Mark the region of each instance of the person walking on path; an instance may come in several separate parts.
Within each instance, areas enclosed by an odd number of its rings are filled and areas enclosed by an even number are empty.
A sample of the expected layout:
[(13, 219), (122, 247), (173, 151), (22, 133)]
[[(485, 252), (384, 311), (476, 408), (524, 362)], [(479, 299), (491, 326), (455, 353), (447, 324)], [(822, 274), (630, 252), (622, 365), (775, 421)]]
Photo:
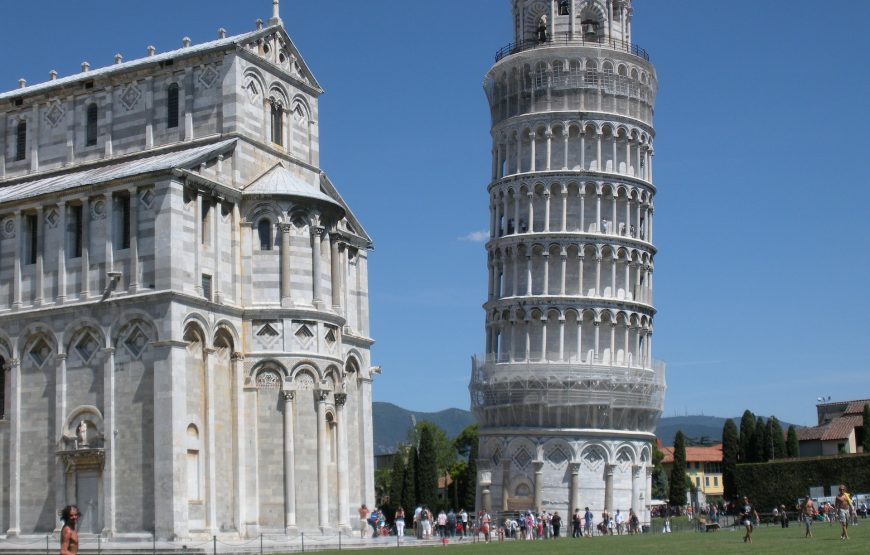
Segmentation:
[(592, 537), (593, 531), (593, 515), (589, 508), (585, 506), (584, 523), (584, 533), (587, 538)]
[(746, 529), (746, 533), (743, 539), (744, 543), (752, 543), (752, 535), (754, 522), (758, 520), (758, 515), (754, 507), (750, 504), (747, 496), (743, 496), (743, 508), (741, 514), (741, 519)]
[(801, 518), (805, 525), (805, 538), (813, 538), (812, 530), (812, 526), (817, 514), (817, 511), (813, 501), (808, 494), (801, 506)]
[(80, 514), (78, 507), (75, 505), (68, 505), (62, 510), (60, 515), (63, 525), (61, 530), (60, 555), (74, 555), (78, 553), (78, 546), (79, 544), (78, 533), (76, 529), (76, 524)]
[(582, 537), (582, 517), (579, 508), (576, 508), (574, 514), (572, 518), (572, 538)]
[(849, 516), (851, 508), (851, 500), (849, 495), (846, 491), (845, 485), (841, 485), (839, 488), (839, 493), (835, 499), (835, 506), (837, 513), (837, 518), (841, 526), (841, 540), (848, 540), (849, 538), (848, 534)]
[(366, 504), (362, 504), (358, 510), (359, 516), (360, 536), (363, 540), (366, 536), (366, 532), (368, 529), (368, 517), (370, 512)]
[(405, 520), (405, 513), (403, 507), (399, 506), (395, 513), (395, 522), (397, 531), (397, 535), (400, 539), (404, 536)]

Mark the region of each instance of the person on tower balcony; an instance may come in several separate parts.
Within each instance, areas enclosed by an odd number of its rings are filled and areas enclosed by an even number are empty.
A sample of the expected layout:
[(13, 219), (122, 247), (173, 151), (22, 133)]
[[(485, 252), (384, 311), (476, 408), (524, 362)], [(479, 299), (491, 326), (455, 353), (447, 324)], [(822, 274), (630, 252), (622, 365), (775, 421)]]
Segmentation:
[(547, 26), (548, 20), (546, 14), (542, 14), (538, 22), (537, 32), (537, 36), (538, 42), (542, 43), (547, 41)]

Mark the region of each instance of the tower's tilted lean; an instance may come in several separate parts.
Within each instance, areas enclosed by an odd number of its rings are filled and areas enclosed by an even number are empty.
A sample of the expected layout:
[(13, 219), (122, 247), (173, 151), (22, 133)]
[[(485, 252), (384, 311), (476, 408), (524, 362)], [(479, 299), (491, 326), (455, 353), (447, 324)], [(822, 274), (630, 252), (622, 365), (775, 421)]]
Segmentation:
[(653, 433), (661, 413), (665, 388), (664, 365), (652, 359), (653, 303), (653, 196), (652, 172), (653, 112), (658, 78), (646, 52), (631, 43), (631, 0), (512, 0), (515, 42), (499, 51), (484, 84), (492, 115), (492, 180), (489, 186), (491, 239), (488, 244), (489, 292), (486, 304), (486, 355), (474, 360), (470, 387), (472, 406), (481, 427), (478, 467), (478, 507), (494, 512), (530, 509), (569, 512), (588, 506), (594, 512), (635, 509), (641, 522), (649, 522)]

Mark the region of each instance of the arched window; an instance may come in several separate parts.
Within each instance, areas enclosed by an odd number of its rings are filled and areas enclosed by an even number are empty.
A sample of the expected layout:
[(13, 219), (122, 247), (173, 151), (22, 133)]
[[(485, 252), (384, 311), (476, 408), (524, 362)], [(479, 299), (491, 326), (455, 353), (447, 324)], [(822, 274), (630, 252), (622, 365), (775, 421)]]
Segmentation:
[(272, 224), (270, 220), (265, 217), (258, 222), (257, 226), (260, 248), (261, 251), (268, 251), (272, 250)]
[(86, 120), (86, 146), (95, 146), (97, 143), (98, 108), (96, 104), (92, 103), (87, 107)]
[(281, 103), (273, 100), (271, 103), (271, 142), (277, 145), (283, 146), (283, 107)]
[(24, 160), (26, 156), (26, 148), (27, 126), (27, 122), (23, 120), (18, 123), (16, 130), (16, 155), (15, 160), (18, 161)]
[(179, 124), (179, 85), (174, 83), (168, 87), (167, 94), (167, 128), (177, 128)]

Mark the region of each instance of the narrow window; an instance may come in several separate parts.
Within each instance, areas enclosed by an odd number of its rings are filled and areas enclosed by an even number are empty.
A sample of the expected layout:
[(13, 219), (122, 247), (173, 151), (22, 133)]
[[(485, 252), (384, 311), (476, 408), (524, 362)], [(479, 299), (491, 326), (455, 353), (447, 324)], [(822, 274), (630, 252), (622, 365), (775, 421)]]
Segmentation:
[(129, 248), (130, 244), (130, 224), (131, 220), (130, 205), (130, 196), (126, 194), (121, 194), (116, 197), (115, 202), (117, 213), (117, 218), (116, 220), (118, 227), (116, 234), (117, 241), (116, 248), (120, 250)]
[(82, 254), (83, 232), (83, 227), (82, 214), (83, 209), (82, 205), (72, 205), (70, 212), (70, 225), (71, 237), (69, 253), (70, 258), (80, 258)]
[(37, 256), (38, 240), (38, 231), (37, 226), (38, 224), (37, 215), (33, 214), (28, 214), (24, 216), (25, 220), (25, 241), (24, 245), (25, 249), (24, 256), (24, 264), (35, 264)]
[(268, 251), (272, 250), (272, 227), (271, 223), (268, 219), (264, 218), (258, 222), (257, 228), (260, 244), (260, 251)]
[(98, 111), (97, 104), (93, 103), (88, 106), (86, 117), (87, 120), (86, 125), (86, 146), (95, 146), (97, 143), (97, 133)]
[(271, 104), (271, 136), (272, 143), (279, 145), (283, 145), (283, 108), (279, 102), (273, 102)]
[(212, 276), (207, 274), (202, 274), (202, 279), (201, 279), (203, 294), (204, 297), (209, 300), (212, 300)]
[(169, 87), (167, 93), (167, 128), (177, 128), (179, 124), (179, 86), (173, 83)]
[(20, 121), (17, 126), (16, 133), (16, 154), (15, 161), (25, 160), (26, 152), (27, 125), (26, 121)]

